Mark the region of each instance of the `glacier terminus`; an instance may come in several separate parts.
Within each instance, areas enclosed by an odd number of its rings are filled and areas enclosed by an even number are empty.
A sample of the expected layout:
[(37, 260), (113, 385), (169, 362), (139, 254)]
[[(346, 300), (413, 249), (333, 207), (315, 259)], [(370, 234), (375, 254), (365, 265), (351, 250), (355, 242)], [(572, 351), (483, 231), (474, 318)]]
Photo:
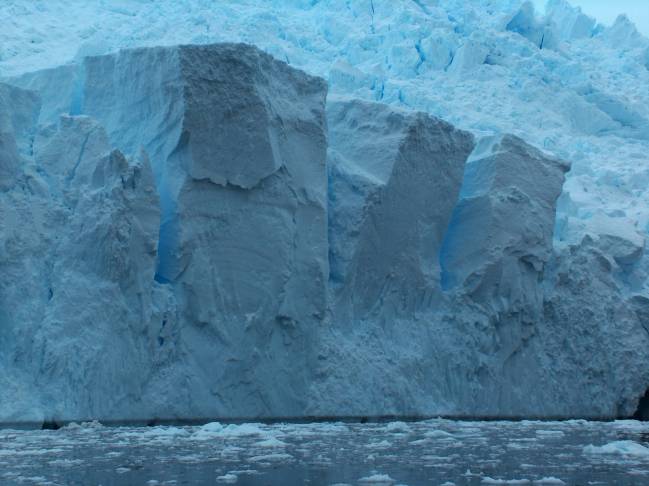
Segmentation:
[(386, 417), (605, 419), (640, 417), (649, 412), (644, 396), (649, 388), (649, 258), (646, 253), (649, 204), (649, 43), (625, 16), (606, 27), (563, 0), (550, 0), (544, 14), (522, 0), (438, 1), (345, 0), (237, 2), (170, 1), (28, 2), (11, 0), (0, 6), (0, 41), (0, 423), (133, 422)]

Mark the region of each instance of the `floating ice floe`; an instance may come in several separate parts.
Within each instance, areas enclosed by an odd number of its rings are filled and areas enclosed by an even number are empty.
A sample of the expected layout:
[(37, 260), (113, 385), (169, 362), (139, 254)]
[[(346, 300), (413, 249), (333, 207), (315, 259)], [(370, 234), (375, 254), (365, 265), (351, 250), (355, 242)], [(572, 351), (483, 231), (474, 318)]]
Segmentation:
[(649, 458), (649, 448), (636, 442), (628, 440), (624, 440), (622, 441), (616, 441), (600, 446), (589, 445), (583, 448), (585, 454), (590, 454), (615, 455), (624, 456)]
[(397, 482), (387, 474), (380, 474), (376, 473), (369, 476), (363, 477), (358, 480), (359, 483), (365, 486), (376, 486), (393, 485)]

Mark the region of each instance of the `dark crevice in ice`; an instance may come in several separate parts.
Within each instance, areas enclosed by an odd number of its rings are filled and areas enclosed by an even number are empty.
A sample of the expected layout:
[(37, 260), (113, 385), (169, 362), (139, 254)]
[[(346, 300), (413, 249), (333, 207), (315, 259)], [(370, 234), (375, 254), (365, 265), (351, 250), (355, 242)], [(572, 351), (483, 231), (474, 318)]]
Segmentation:
[(44, 430), (57, 430), (61, 428), (61, 425), (55, 421), (44, 421), (42, 424), (41, 429)]
[(94, 129), (87, 133), (83, 141), (75, 164), (72, 169), (66, 177), (66, 181), (68, 184), (74, 179), (76, 172), (80, 165), (83, 158), (85, 152), (86, 146), (91, 136), (94, 131)]
[(179, 239), (179, 223), (177, 211), (177, 189), (174, 185), (174, 177), (173, 168), (182, 165), (180, 158), (188, 143), (188, 134), (183, 134), (179, 143), (164, 165), (163, 173), (157, 181), (157, 187), (160, 199), (160, 206), (161, 214), (158, 244), (158, 251), (155, 276), (155, 281), (162, 284), (172, 284), (179, 275), (178, 249)]
[(649, 389), (647, 389), (643, 397), (640, 398), (637, 410), (636, 411), (633, 416), (634, 419), (639, 420), (645, 421), (649, 421)]

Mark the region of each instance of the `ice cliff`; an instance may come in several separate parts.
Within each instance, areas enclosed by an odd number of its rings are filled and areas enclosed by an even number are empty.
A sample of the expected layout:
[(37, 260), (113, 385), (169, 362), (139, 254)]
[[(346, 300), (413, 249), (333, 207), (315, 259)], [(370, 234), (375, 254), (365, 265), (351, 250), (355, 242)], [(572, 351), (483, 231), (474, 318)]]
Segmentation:
[[(543, 17), (527, 3), (514, 0), (474, 2), (327, 2), (225, 3), (218, 9), (195, 2), (115, 2), (75, 6), (82, 21), (68, 26), (63, 1), (31, 8), (23, 2), (8, 2), (0, 12), (12, 18), (8, 32), (35, 40), (24, 45), (0, 33), (0, 360), (0, 421), (132, 420), (322, 416), (439, 415), (471, 416), (608, 417), (632, 415), (649, 384), (649, 304), (645, 234), (649, 220), (646, 159), (649, 152), (649, 99), (640, 86), (649, 78), (649, 44), (624, 17), (606, 28), (562, 0), (551, 0)], [(61, 22), (54, 33), (43, 27), (54, 18)], [(171, 17), (180, 28), (167, 29)]]

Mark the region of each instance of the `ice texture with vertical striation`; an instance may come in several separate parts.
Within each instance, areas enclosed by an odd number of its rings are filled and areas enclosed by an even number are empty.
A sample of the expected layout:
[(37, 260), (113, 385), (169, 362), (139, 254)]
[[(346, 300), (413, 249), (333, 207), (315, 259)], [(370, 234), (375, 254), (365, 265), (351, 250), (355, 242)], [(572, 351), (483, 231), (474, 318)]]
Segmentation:
[[(625, 16), (606, 28), (563, 0), (550, 0), (545, 18), (520, 0), (385, 2), (240, 2), (215, 9), (199, 1), (145, 3), (127, 0), (99, 5), (53, 1), (36, 8), (11, 0), (0, 8), (15, 19), (0, 36), (0, 273), (0, 421), (131, 420), (311, 416), (426, 415), (576, 417), (631, 416), (649, 383), (649, 306), (645, 241), (649, 219), (646, 158), (649, 136), (647, 42)], [(165, 27), (171, 15), (177, 28)]]

